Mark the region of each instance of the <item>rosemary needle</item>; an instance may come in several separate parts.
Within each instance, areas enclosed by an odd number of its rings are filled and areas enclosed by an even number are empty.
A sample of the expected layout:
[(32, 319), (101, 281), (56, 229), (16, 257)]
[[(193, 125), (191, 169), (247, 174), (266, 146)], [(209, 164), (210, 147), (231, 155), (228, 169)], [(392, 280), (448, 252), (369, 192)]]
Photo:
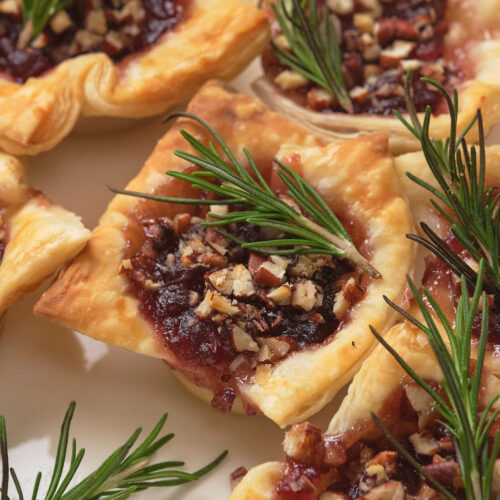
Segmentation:
[[(491, 400), (481, 414), (479, 404), (481, 385), (489, 328), (488, 302), (486, 294), (482, 289), (485, 264), (481, 259), (472, 299), (469, 296), (469, 287), (464, 276), (461, 280), (462, 292), (458, 304), (454, 321), (450, 322), (428, 290), (424, 286), (421, 291), (429, 304), (429, 308), (413, 282), (408, 277), (408, 282), (424, 320), (423, 324), (386, 298), (387, 303), (419, 329), (424, 332), (428, 339), (443, 374), (441, 383), (449, 402), (449, 407), (443, 400), (374, 329), (370, 327), (373, 334), (413, 379), (433, 398), (435, 407), (453, 437), (467, 500), (490, 500), (493, 467), (500, 447), (500, 431), (497, 430), (492, 447), (488, 439), (488, 433), (499, 414), (499, 410), (492, 411), (493, 405), (500, 398), (499, 394)], [(480, 305), (482, 313), (481, 330), (478, 345), (478, 352), (472, 376), (469, 375), (471, 355), (472, 328)], [(403, 446), (393, 437), (389, 438), (398, 450), (428, 479), (428, 474), (419, 464), (411, 460)], [(449, 499), (455, 499), (454, 495), (434, 480), (429, 482)], [(432, 313), (437, 316), (448, 340), (449, 348), (445, 343)], [(388, 438), (391, 434), (376, 417), (375, 422)]]
[[(442, 85), (426, 77), (421, 80), (439, 89), (446, 101), (450, 117), (450, 134), (446, 140), (433, 139), (429, 136), (432, 111), (428, 106), (421, 124), (412, 101), (411, 91), (412, 71), (407, 74), (405, 92), (410, 121), (404, 119), (398, 111), (393, 112), (415, 137), (420, 141), (422, 150), (428, 165), (440, 188), (434, 187), (412, 174), (406, 173), (410, 179), (431, 193), (431, 203), (451, 225), (452, 233), (477, 263), (483, 258), (485, 263), (485, 274), (484, 287), (487, 292), (494, 295), (496, 306), (500, 306), (500, 193), (495, 194), (494, 188), (485, 186), (486, 172), (486, 157), (485, 138), (481, 112), (480, 109), (459, 136), (457, 128), (459, 106), (457, 89), (451, 97)], [(423, 244), (442, 260), (458, 275), (464, 275), (471, 287), (477, 280), (477, 272), (456, 255), (455, 251), (426, 225), (421, 226), (428, 239), (413, 235), (411, 239)], [(468, 147), (465, 136), (474, 124), (478, 125), (479, 145)]]
[(288, 9), (284, 0), (269, 4), (291, 49), (290, 51), (284, 50), (279, 47), (273, 42), (270, 43), (274, 53), (279, 60), (308, 79), (325, 89), (335, 96), (343, 109), (349, 113), (353, 113), (353, 107), (346, 88), (343, 78), (339, 35), (331, 19), (326, 5), (318, 12), (317, 0), (291, 0), (291, 9)]
[[(34, 500), (41, 498), (48, 500), (124, 500), (134, 493), (153, 487), (167, 487), (180, 485), (197, 480), (215, 468), (227, 456), (227, 450), (206, 466), (192, 473), (183, 472), (177, 469), (185, 464), (180, 461), (167, 461), (150, 465), (153, 454), (173, 438), (175, 434), (168, 434), (159, 438), (160, 433), (166, 422), (167, 414), (162, 417), (147, 437), (132, 451), (143, 429), (137, 429), (126, 442), (115, 451), (93, 472), (75, 485), (70, 487), (83, 459), (85, 452), (84, 448), (77, 451), (76, 439), (72, 439), (69, 466), (65, 468), (68, 451), (70, 428), (76, 405), (72, 401), (67, 410), (61, 428), (51, 479), (46, 494), (39, 497), (40, 485), (42, 477), (41, 471), (36, 477), (34, 488), (30, 498)], [(0, 416), (0, 448), (2, 463), (1, 500), (9, 500), (8, 492), (9, 482), (9, 462), (5, 418)], [(20, 500), (24, 500), (24, 493), (18, 477), (14, 469), (10, 467), (10, 474)]]
[(19, 38), (18, 44), (21, 48), (25, 47), (28, 43), (39, 35), (45, 28), (48, 23), (54, 16), (74, 1), (72, 0), (21, 0), (24, 27)]
[(257, 252), (275, 254), (328, 254), (347, 259), (374, 278), (381, 278), (381, 274), (358, 252), (349, 235), (339, 220), (320, 196), (307, 182), (288, 166), (275, 159), (278, 175), (288, 189), (288, 194), (301, 208), (305, 215), (301, 214), (275, 194), (260, 173), (248, 150), (243, 150), (251, 169), (250, 173), (238, 162), (229, 148), (217, 132), (203, 119), (188, 113), (175, 113), (168, 118), (184, 117), (195, 120), (209, 131), (230, 162), (225, 161), (210, 142), (209, 148), (183, 129), (181, 134), (192, 147), (198, 155), (181, 151), (175, 151), (175, 155), (199, 167), (200, 170), (190, 174), (176, 171), (166, 171), (167, 175), (188, 182), (195, 188), (215, 194), (217, 199), (199, 199), (156, 196), (138, 192), (108, 188), (115, 193), (135, 196), (164, 202), (197, 205), (243, 205), (244, 209), (234, 212), (229, 211), (226, 215), (209, 214), (213, 221), (201, 223), (206, 226), (213, 226), (222, 233), (221, 227), (243, 221), (260, 227), (273, 229), (284, 233), (283, 240), (287, 242), (288, 249), (276, 248), (282, 245), (282, 241), (266, 240), (249, 243), (235, 237), (224, 230), (224, 235), (246, 248), (251, 248)]

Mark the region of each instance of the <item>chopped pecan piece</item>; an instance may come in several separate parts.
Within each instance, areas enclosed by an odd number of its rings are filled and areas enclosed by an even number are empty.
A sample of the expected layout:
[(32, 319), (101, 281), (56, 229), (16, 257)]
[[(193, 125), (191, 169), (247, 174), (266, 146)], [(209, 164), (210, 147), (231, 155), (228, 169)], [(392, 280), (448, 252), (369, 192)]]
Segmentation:
[(302, 309), (305, 311), (311, 311), (316, 306), (321, 306), (323, 299), (322, 291), (320, 291), (316, 285), (310, 280), (304, 280), (302, 279), (297, 281), (293, 287), (292, 294), (292, 305)]
[(383, 68), (393, 68), (399, 65), (400, 61), (410, 56), (411, 53), (416, 46), (415, 42), (410, 42), (402, 40), (396, 40), (391, 46), (383, 50), (380, 55), (380, 66)]
[(255, 281), (262, 286), (267, 287), (276, 287), (282, 284), (284, 280), (286, 270), (290, 262), (290, 259), (286, 259), (279, 256), (272, 255), (270, 259), (264, 262), (259, 266), (254, 275)]
[(231, 488), (234, 489), (239, 483), (247, 473), (248, 471), (244, 466), (240, 466), (230, 474), (230, 480)]
[(413, 23), (409, 20), (405, 19), (394, 18), (383, 18), (378, 20), (374, 28), (374, 33), (379, 43), (384, 46), (397, 39), (408, 40), (415, 41), (419, 39), (419, 33)]
[(287, 456), (300, 464), (309, 465), (323, 465), (324, 449), (323, 445), (322, 432), (320, 428), (307, 422), (301, 424), (295, 425), (286, 433), (283, 444), (283, 448)]
[(440, 457), (436, 455), (431, 464), (424, 466), (425, 471), (445, 486), (456, 488), (461, 485), (461, 476), (459, 464), (452, 460), (444, 460)]
[(232, 333), (232, 341), (235, 349), (239, 352), (247, 351), (258, 352), (259, 348), (258, 344), (254, 341), (250, 334), (245, 331), (241, 328), (237, 326), (233, 326), (231, 333)]
[(367, 467), (367, 472), (369, 467), (376, 465), (381, 465), (389, 476), (395, 476), (398, 472), (398, 454), (394, 451), (382, 451), (376, 455), (368, 462)]
[(50, 22), (50, 26), (53, 32), (57, 34), (61, 34), (62, 33), (71, 27), (73, 23), (70, 17), (65, 10), (62, 10), (52, 18)]
[(292, 289), (289, 284), (285, 283), (279, 287), (272, 290), (267, 294), (267, 298), (271, 300), (274, 303), (280, 305), (287, 305), (291, 304), (292, 298)]
[(419, 454), (431, 456), (440, 451), (440, 447), (438, 442), (433, 438), (424, 434), (415, 433), (411, 435), (410, 434), (409, 439), (415, 450)]
[(345, 15), (353, 12), (354, 8), (354, 0), (327, 0), (326, 3), (329, 9), (337, 14), (341, 15)]
[(359, 500), (405, 500), (405, 488), (401, 482), (391, 481), (384, 484), (377, 486), (369, 491), (368, 493), (358, 499)]
[(301, 74), (297, 72), (290, 70), (285, 70), (275, 77), (275, 83), (283, 89), (288, 90), (303, 87), (309, 84), (309, 80)]

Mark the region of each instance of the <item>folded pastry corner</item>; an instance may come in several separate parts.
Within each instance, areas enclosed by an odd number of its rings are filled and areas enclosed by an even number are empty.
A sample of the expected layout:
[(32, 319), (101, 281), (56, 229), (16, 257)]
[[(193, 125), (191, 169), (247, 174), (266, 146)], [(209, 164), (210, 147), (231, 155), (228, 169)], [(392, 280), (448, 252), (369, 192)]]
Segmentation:
[(60, 266), (70, 260), (81, 251), (90, 237), (90, 232), (83, 225), (79, 217), (59, 206), (53, 204), (40, 192), (24, 183), (24, 167), (17, 158), (1, 153), (0, 158), (0, 315), (21, 296), (37, 287), (42, 281), (57, 271)]
[[(293, 426), (287, 434), (283, 444), (288, 461), (264, 463), (250, 470), (234, 488), (229, 500), (257, 500), (346, 500), (350, 498), (367, 500), (388, 499), (404, 499), (408, 494), (415, 498), (443, 499), (400, 454), (383, 435), (371, 416), (373, 412), (382, 423), (436, 479), (452, 489), (460, 485), (460, 471), (451, 437), (439, 423), (439, 414), (431, 408), (432, 398), (412, 380), (394, 358), (382, 345), (378, 345), (366, 360), (352, 381), (347, 394), (324, 435), (319, 428), (307, 422)], [(400, 323), (392, 328), (385, 337), (390, 346), (428, 383), (438, 392), (443, 375), (425, 334), (407, 323)], [(479, 404), (482, 409), (500, 390), (500, 378), (484, 369), (481, 394)], [(500, 474), (500, 466), (496, 466), (496, 474)], [(493, 408), (500, 408), (498, 400)]]
[(79, 117), (102, 117), (135, 118), (157, 115), (190, 99), (205, 81), (211, 78), (232, 79), (263, 49), (269, 38), (268, 20), (264, 13), (241, 0), (187, 0), (149, 1), (135, 0), (91, 3), (81, 0), (75, 0), (55, 16), (37, 38), (26, 45), (17, 40), (23, 35), (18, 31), (23, 28), (21, 3), (2, 15), (6, 35), (2, 34), (0, 93), (0, 147), (12, 154), (37, 154), (53, 147), (73, 129)]
[[(259, 96), (274, 109), (294, 119), (327, 140), (343, 140), (367, 133), (384, 132), (390, 136), (391, 150), (396, 154), (418, 150), (419, 144), (393, 114), (393, 109), (403, 113), (407, 112), (404, 89), (406, 72), (413, 70), (412, 91), (415, 96), (416, 111), (422, 114), (429, 105), (434, 115), (431, 127), (431, 137), (444, 138), (448, 135), (450, 120), (447, 108), (438, 89), (419, 79), (425, 77), (433, 79), (449, 90), (457, 87), (461, 103), (457, 126), (460, 131), (465, 129), (474, 116), (478, 107), (482, 109), (486, 132), (499, 121), (500, 87), (496, 73), (500, 56), (500, 19), (491, 13), (500, 7), (499, 0), (469, 2), (465, 0), (387, 1), (327, 1), (328, 14), (339, 37), (338, 49), (341, 55), (341, 79), (345, 87), (345, 99), (349, 99), (352, 110), (348, 113), (342, 106), (342, 99), (320, 83), (329, 79), (315, 73), (314, 64), (309, 67), (304, 62), (293, 67), (294, 44), (289, 39), (306, 37), (298, 21), (288, 36), (268, 6), (281, 4), (292, 13), (291, 3), (283, 3), (279, 0), (265, 0), (272, 24), (272, 43), (261, 56), (265, 74), (253, 84)], [(320, 29), (317, 38), (326, 40), (320, 49), (335, 59), (334, 46)], [(469, 134), (470, 143), (478, 140), (478, 129), (475, 125)], [(317, 78), (308, 78), (299, 69), (304, 65)], [(323, 16), (323, 4), (317, 2), (318, 16)], [(313, 51), (306, 55), (314, 62)]]
[[(394, 322), (394, 313), (383, 300), (383, 294), (398, 302), (406, 289), (405, 276), (413, 271), (414, 245), (404, 237), (412, 228), (408, 206), (401, 194), (385, 135), (375, 135), (328, 146), (251, 97), (233, 93), (216, 82), (209, 82), (192, 100), (187, 111), (207, 121), (218, 133), (243, 167), (249, 168), (248, 152), (275, 195), (300, 211), (289, 196), (272, 160), (276, 158), (308, 181), (338, 218), (361, 254), (383, 275), (381, 279), (372, 278), (351, 262), (329, 255), (306, 255), (264, 254), (240, 246), (241, 239), (251, 242), (283, 237), (280, 232), (269, 233), (247, 221), (227, 226), (225, 236), (200, 224), (208, 219), (206, 205), (190, 206), (118, 195), (111, 202), (83, 252), (64, 271), (35, 306), (35, 312), (91, 337), (165, 360), (192, 390), (221, 411), (229, 411), (238, 398), (248, 413), (261, 412), (282, 426), (302, 420), (322, 408), (353, 375), (375, 343), (367, 324), (371, 324), (384, 333)], [(193, 165), (173, 154), (175, 150), (193, 151), (179, 133), (181, 128), (206, 145), (210, 138), (208, 131), (189, 118), (180, 118), (160, 141), (141, 171), (126, 189), (152, 195), (202, 199), (207, 196), (191, 187), (189, 182), (164, 175), (165, 170), (192, 173)], [(210, 211), (226, 214), (239, 208), (212, 205)]]

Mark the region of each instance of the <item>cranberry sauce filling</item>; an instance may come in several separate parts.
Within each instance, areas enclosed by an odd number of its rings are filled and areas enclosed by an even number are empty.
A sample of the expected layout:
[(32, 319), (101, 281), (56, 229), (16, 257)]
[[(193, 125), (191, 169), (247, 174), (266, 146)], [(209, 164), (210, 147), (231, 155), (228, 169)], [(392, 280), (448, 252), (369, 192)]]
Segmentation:
[[(373, 422), (363, 421), (354, 425), (350, 431), (339, 435), (322, 435), (321, 429), (308, 423), (299, 424), (291, 428), (285, 437), (284, 448), (287, 455), (287, 470), (275, 488), (278, 500), (315, 500), (325, 491), (337, 494), (339, 499), (354, 499), (363, 498), (371, 492), (366, 498), (404, 498), (406, 493), (414, 498), (434, 498), (433, 491), (420, 475), (379, 431)], [(379, 416), (399, 441), (429, 473), (461, 498), (460, 483), (460, 471), (451, 435), (439, 421), (439, 414), (421, 403), (427, 400), (427, 394), (416, 383), (412, 382), (397, 389), (385, 403)], [(431, 385), (443, 395), (442, 388), (436, 384)]]
[[(405, 113), (404, 83), (406, 72), (410, 69), (414, 69), (413, 90), (416, 109), (421, 113), (429, 105), (436, 114), (443, 97), (437, 89), (419, 80), (423, 76), (430, 77), (449, 87), (456, 86), (462, 77), (461, 72), (450, 62), (443, 60), (445, 50), (444, 37), (447, 31), (447, 24), (445, 20), (446, 0), (334, 0), (326, 3), (333, 21), (341, 35), (341, 49), (343, 61), (343, 76), (356, 114), (371, 114), (392, 115), (394, 109)], [(315, 111), (326, 112), (343, 112), (335, 98), (316, 85), (292, 71), (277, 58), (269, 46), (262, 59), (265, 72), (283, 93), (300, 105)], [(276, 20), (273, 25), (273, 40), (282, 50), (290, 50)], [(318, 1), (318, 7), (323, 8), (324, 2)]]
[(175, 28), (182, 18), (186, 10), (187, 0), (74, 0), (68, 7), (57, 14), (47, 25), (44, 31), (34, 39), (30, 41), (29, 29), (23, 23), (20, 1), (7, 0), (1, 3), (12, 7), (0, 10), (0, 71), (10, 76), (17, 82), (24, 82), (30, 77), (41, 75), (64, 60), (81, 54), (93, 52), (104, 52), (117, 62), (129, 54), (142, 50), (156, 42), (161, 35)]
[[(215, 394), (213, 405), (223, 411), (229, 411), (238, 392), (238, 382), (252, 376), (259, 365), (277, 362), (291, 353), (328, 340), (349, 320), (352, 309), (365, 294), (368, 279), (345, 261), (328, 256), (266, 256), (244, 250), (212, 229), (200, 225), (201, 219), (182, 213), (171, 220), (163, 218), (143, 222), (144, 243), (136, 253), (123, 261), (123, 269), (141, 303), (141, 311), (154, 325), (155, 329), (176, 357), (180, 366), (198, 385), (212, 389)], [(234, 235), (249, 241), (266, 239), (259, 228), (248, 224), (240, 224), (230, 229)]]
[[(449, 267), (436, 256), (432, 255), (426, 258), (424, 275), (422, 279), (422, 285), (426, 287), (436, 299), (448, 318), (454, 318), (461, 292), (461, 285), (460, 280), (457, 275), (453, 273)], [(494, 303), (493, 297), (489, 296), (489, 318), (488, 341), (488, 350), (500, 351), (500, 314), (499, 305)], [(464, 249), (458, 240), (449, 230), (445, 240), (448, 246), (463, 260), (474, 269), (477, 265), (468, 251)], [(477, 342), (479, 338), (481, 330), (482, 313), (479, 311), (475, 318), (472, 331), (473, 340)], [(475, 290), (470, 288), (471, 296)]]

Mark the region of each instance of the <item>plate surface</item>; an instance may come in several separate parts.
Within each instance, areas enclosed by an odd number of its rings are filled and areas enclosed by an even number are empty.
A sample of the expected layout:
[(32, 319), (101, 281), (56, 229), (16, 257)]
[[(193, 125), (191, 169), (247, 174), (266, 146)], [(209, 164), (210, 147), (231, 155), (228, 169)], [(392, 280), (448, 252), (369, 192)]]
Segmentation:
[[(140, 500), (179, 499), (183, 500), (226, 499), (230, 492), (229, 473), (241, 465), (249, 468), (264, 461), (282, 459), (281, 444), (284, 432), (263, 417), (228, 416), (219, 414), (187, 393), (171, 374), (163, 362), (103, 344), (33, 316), (32, 308), (40, 294), (39, 289), (17, 304), (7, 313), (4, 332), (0, 339), (0, 413), (6, 415), (11, 463), (28, 492), (39, 469), (48, 481), (56, 450), (59, 428), (68, 403), (73, 400), (78, 403), (71, 433), (87, 452), (81, 467), (80, 478), (89, 473), (130, 436), (138, 425), (149, 431), (164, 412), (169, 412), (166, 430), (177, 435), (156, 457), (157, 461), (173, 459), (186, 461), (186, 470), (193, 471), (210, 461), (224, 449), (229, 449), (229, 456), (215, 471), (195, 484), (175, 488), (152, 490), (131, 497)], [(84, 135), (73, 134), (52, 151), (28, 160), (28, 180), (36, 187), (43, 190), (52, 200), (81, 215), (87, 227), (93, 228), (112, 196), (105, 185), (123, 186), (136, 174), (166, 129), (158, 117), (128, 130), (108, 134)], [(233, 84), (239, 91), (250, 92), (249, 85), (261, 70), (255, 61)], [(325, 429), (340, 400), (340, 396), (311, 420)], [(490, 138), (490, 143), (500, 143), (500, 128)]]

